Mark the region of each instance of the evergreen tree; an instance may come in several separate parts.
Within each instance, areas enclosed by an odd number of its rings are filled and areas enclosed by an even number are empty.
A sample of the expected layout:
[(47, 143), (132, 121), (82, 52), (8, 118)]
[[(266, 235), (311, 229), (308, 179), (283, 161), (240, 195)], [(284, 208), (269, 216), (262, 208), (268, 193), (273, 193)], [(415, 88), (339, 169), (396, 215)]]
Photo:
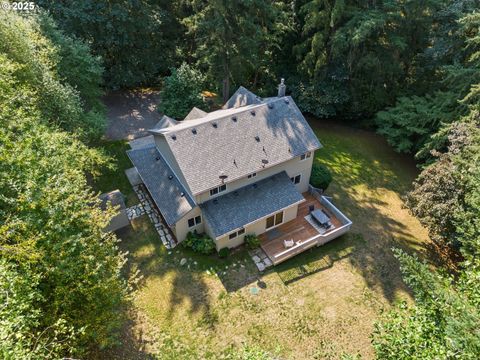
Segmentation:
[(271, 59), (273, 49), (278, 47), (280, 37), (286, 25), (280, 3), (264, 0), (235, 1), (217, 0), (192, 0), (191, 4), (193, 14), (182, 21), (188, 29), (188, 33), (194, 40), (196, 44), (195, 56), (201, 68), (207, 69), (209, 79), (217, 84), (221, 84), (220, 88), (224, 102), (229, 99), (231, 82), (235, 84), (245, 84), (249, 79), (254, 86), (258, 84), (260, 76), (264, 76), (269, 67), (268, 63)]
[(174, 4), (168, 1), (132, 0), (91, 0), (78, 2), (50, 0), (40, 0), (38, 4), (49, 11), (62, 29), (68, 33), (75, 35), (90, 45), (93, 53), (101, 57), (106, 70), (105, 77), (105, 82), (110, 88), (129, 87), (141, 84), (155, 83), (155, 79), (158, 74), (166, 72), (173, 63), (175, 56), (175, 43), (182, 38), (182, 28), (175, 18)]

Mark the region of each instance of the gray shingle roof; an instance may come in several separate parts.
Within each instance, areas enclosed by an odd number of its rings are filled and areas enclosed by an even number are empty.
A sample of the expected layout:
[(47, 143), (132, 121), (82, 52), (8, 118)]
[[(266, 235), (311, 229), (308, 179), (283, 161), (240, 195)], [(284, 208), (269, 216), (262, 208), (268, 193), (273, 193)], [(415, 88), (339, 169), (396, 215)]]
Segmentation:
[[(167, 129), (163, 132), (167, 142), (183, 174), (192, 193), (198, 194), (221, 184), (219, 176), (223, 174), (228, 176), (227, 183), (247, 175), (253, 172), (281, 163), (298, 156), (306, 152), (318, 149), (321, 145), (314, 133), (291, 97), (272, 98), (268, 103), (247, 106), (236, 109), (219, 110), (208, 114), (202, 119), (188, 121)], [(269, 162), (264, 164), (261, 160)]]
[(208, 114), (204, 111), (196, 107), (193, 107), (192, 109), (184, 119), (184, 121), (187, 120), (191, 120), (201, 118)]
[(216, 237), (226, 234), (245, 225), (299, 202), (304, 200), (303, 196), (298, 191), (285, 172), (282, 172), (262, 180), (253, 185), (249, 185), (235, 191), (208, 201), (200, 205), (203, 215)]
[(154, 144), (147, 147), (139, 149), (127, 151), (128, 156), (137, 170), (140, 176), (165, 220), (169, 226), (174, 224), (193, 208), (196, 204), (182, 185), (157, 149)]
[(236, 108), (248, 105), (256, 104), (260, 104), (262, 101), (262, 99), (253, 93), (242, 86), (240, 86), (237, 90), (223, 106), (222, 109)]
[(160, 120), (154, 127), (152, 130), (158, 130), (174, 126), (178, 124), (178, 121), (172, 118), (165, 115), (160, 119)]

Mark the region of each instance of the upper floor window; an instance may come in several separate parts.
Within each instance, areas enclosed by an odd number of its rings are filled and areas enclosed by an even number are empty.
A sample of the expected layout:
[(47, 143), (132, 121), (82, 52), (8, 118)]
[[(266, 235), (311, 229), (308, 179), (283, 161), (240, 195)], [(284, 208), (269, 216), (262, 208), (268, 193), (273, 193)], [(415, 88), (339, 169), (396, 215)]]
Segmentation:
[(255, 172), (253, 173), (248, 175), (247, 178), (252, 178), (257, 176), (257, 173)]
[(301, 174), (300, 174), (298, 175), (297, 175), (293, 177), (290, 178), (293, 183), (295, 184), (299, 184), (301, 180)]
[(226, 184), (224, 184), (220, 186), (212, 189), (210, 191), (210, 196), (216, 195), (217, 194), (226, 190)]
[(313, 152), (306, 152), (306, 153), (301, 155), (300, 158), (300, 160), (304, 160), (311, 157), (312, 153)]
[(201, 218), (200, 214), (199, 216), (198, 216), (188, 219), (188, 227), (190, 228), (198, 225), (201, 224), (202, 219)]

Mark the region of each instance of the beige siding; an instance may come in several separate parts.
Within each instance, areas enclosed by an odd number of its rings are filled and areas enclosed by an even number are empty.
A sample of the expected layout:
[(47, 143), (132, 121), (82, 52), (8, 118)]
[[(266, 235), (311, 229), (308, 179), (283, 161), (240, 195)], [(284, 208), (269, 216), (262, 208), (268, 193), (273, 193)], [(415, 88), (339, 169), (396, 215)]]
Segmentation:
[[(172, 230), (178, 242), (180, 242), (184, 240), (189, 231), (193, 231), (195, 230), (199, 233), (203, 233), (205, 230), (204, 224), (204, 220), (203, 216), (199, 207), (195, 207), (176, 223)], [(188, 227), (188, 219), (198, 216), (198, 215), (202, 215), (202, 220), (201, 224), (191, 228)]]
[[(276, 165), (266, 169), (257, 171), (257, 176), (249, 179), (247, 176), (227, 184), (227, 190), (217, 195), (220, 196), (249, 184), (252, 184), (260, 180), (284, 171), (291, 177), (301, 174), (301, 182), (296, 185), (298, 190), (302, 193), (308, 191), (308, 187), (314, 155), (312, 151), (312, 156), (302, 161), (299, 157), (290, 160), (281, 164)], [(208, 191), (200, 194), (195, 197), (197, 203), (200, 204), (213, 198)]]
[[(241, 245), (244, 241), (244, 235), (252, 234), (259, 235), (266, 231), (266, 220), (267, 216), (246, 226), (245, 227), (245, 234), (230, 240), (228, 234), (224, 236), (220, 237), (215, 240), (218, 251), (219, 250), (224, 247), (232, 248)], [(284, 209), (283, 224), (296, 218), (298, 209), (298, 203), (292, 206)], [(211, 236), (211, 230), (209, 235)]]

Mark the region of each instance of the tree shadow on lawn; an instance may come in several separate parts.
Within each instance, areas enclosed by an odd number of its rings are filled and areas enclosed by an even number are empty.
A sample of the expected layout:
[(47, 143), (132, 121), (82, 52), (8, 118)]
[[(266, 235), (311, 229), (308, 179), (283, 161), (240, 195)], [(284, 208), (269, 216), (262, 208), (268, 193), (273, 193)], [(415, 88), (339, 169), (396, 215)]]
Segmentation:
[(334, 179), (327, 192), (332, 198), (336, 206), (353, 221), (351, 232), (319, 248), (314, 248), (276, 267), (281, 277), (288, 284), (309, 275), (332, 267), (335, 262), (347, 258), (354, 269), (362, 275), (368, 287), (381, 292), (386, 300), (391, 303), (395, 301), (397, 292), (409, 292), (402, 279), (398, 262), (393, 256), (392, 247), (402, 248), (410, 252), (415, 251), (425, 258), (431, 256), (428, 236), (417, 220), (411, 216), (403, 206), (402, 196), (409, 190), (412, 181), (418, 172), (412, 159), (395, 153), (386, 143), (384, 139), (374, 133), (338, 126), (311, 123), (325, 148), (316, 151), (314, 161), (326, 165), (332, 171)]
[[(206, 282), (199, 269), (184, 266), (180, 266), (181, 259), (187, 256), (179, 249), (167, 250), (162, 243), (160, 238), (147, 216), (145, 215), (132, 220), (132, 225), (117, 232), (117, 236), (121, 239), (120, 244), (120, 249), (128, 253), (128, 261), (124, 269), (125, 275), (129, 277), (134, 274), (138, 274), (134, 290), (136, 296), (142, 296), (142, 313), (146, 314), (148, 319), (159, 324), (157, 330), (175, 321), (179, 321), (177, 317), (186, 310), (189, 316), (197, 315), (208, 320), (209, 325), (214, 328), (216, 321), (216, 317), (210, 306), (210, 298)], [(145, 342), (130, 330), (130, 338), (123, 341), (125, 345), (138, 346), (137, 351), (142, 352), (141, 344)], [(136, 313), (136, 308), (130, 308), (129, 312)], [(149, 333), (149, 337), (155, 336)]]

